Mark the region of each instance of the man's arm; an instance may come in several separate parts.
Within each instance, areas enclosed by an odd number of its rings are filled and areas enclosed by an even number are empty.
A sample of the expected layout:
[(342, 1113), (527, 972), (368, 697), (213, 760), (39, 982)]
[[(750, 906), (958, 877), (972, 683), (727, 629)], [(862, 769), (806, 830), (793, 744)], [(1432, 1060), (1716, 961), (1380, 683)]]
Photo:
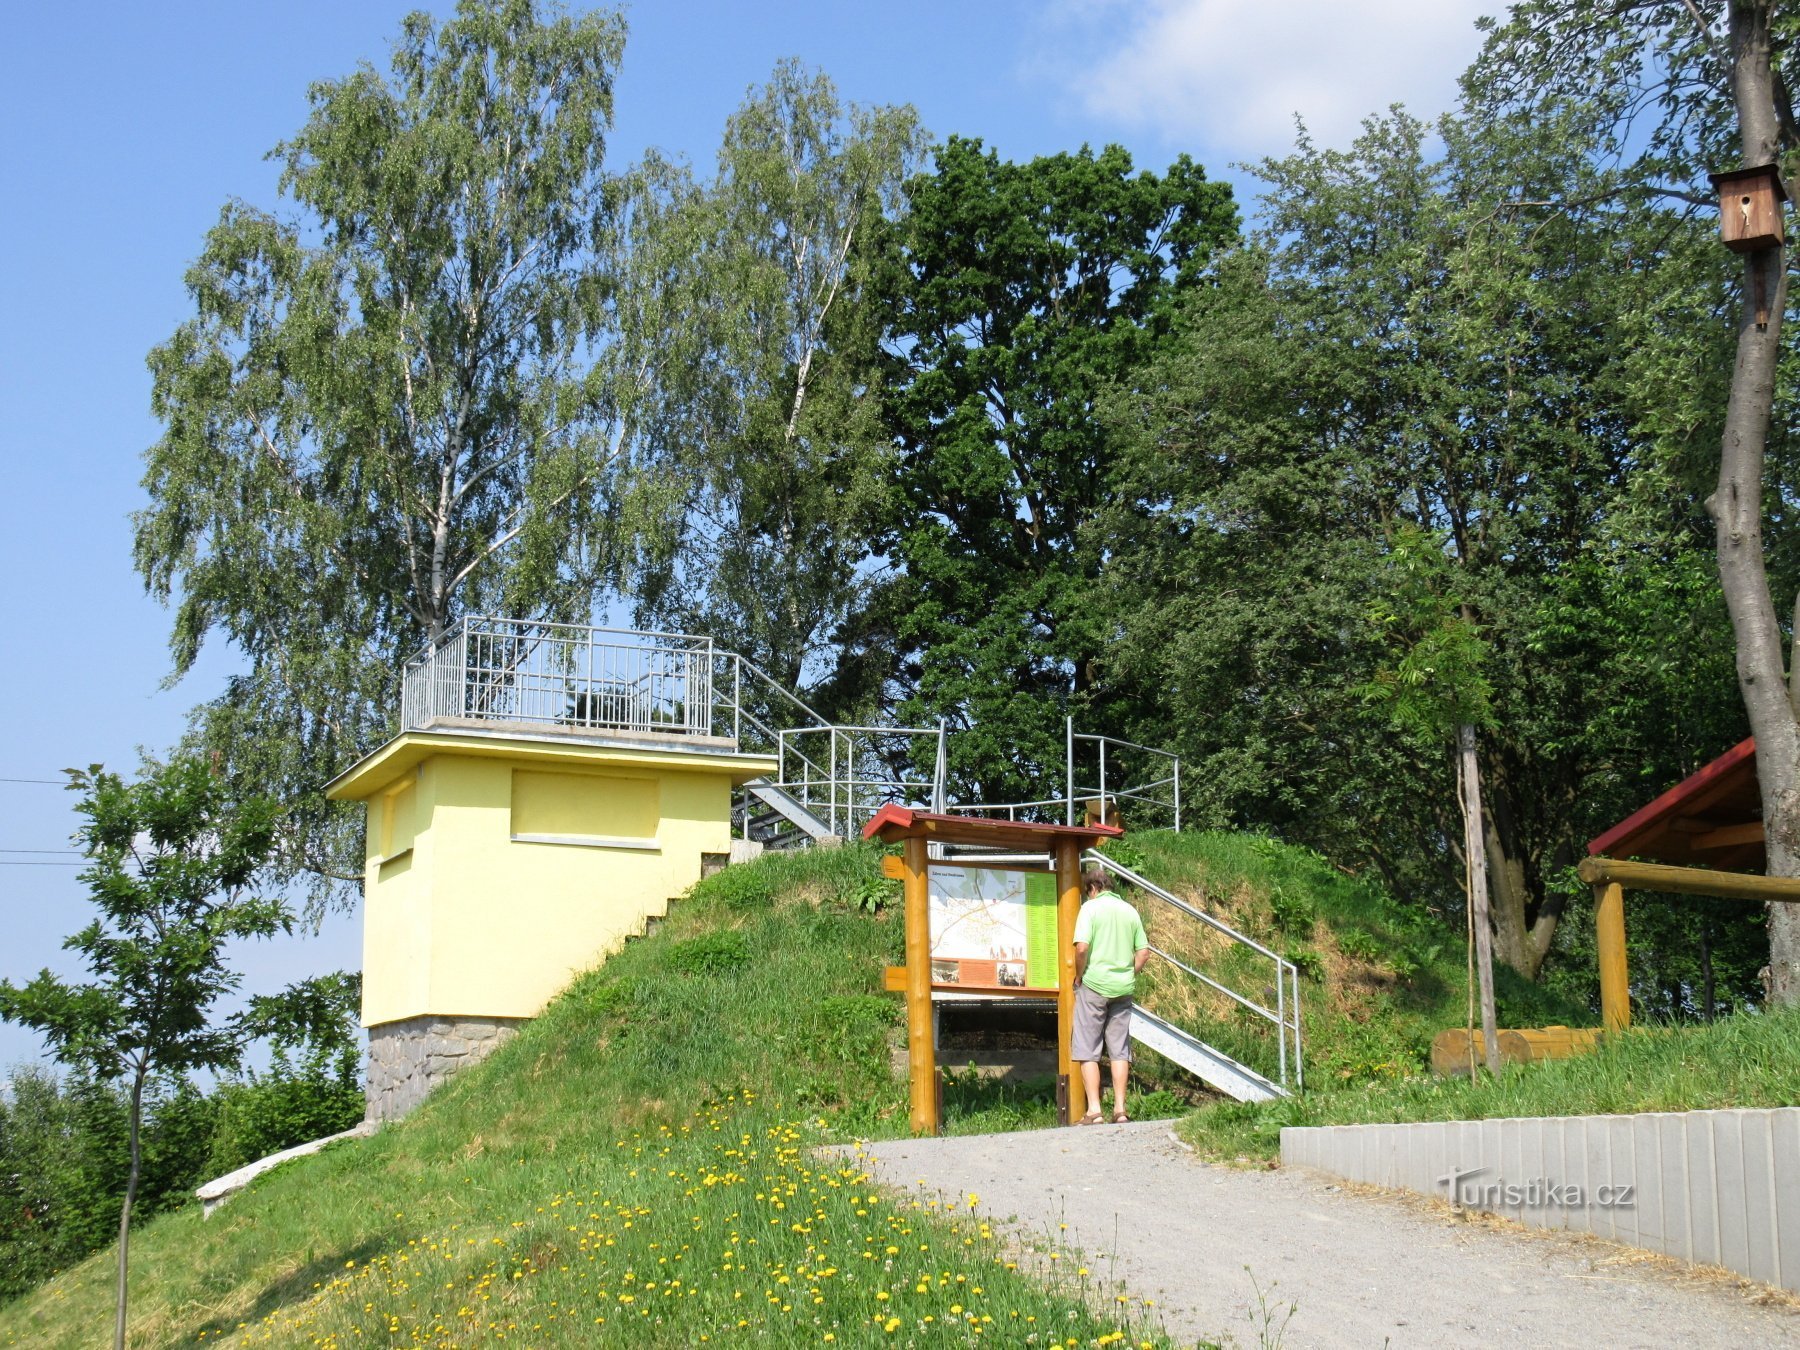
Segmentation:
[(1141, 973), (1146, 965), (1151, 954), (1151, 949), (1147, 945), (1137, 949), (1134, 955), (1134, 974)]
[(1076, 965), (1075, 977), (1078, 984), (1084, 977), (1090, 950), (1090, 944), (1083, 942), (1076, 942), (1074, 946)]

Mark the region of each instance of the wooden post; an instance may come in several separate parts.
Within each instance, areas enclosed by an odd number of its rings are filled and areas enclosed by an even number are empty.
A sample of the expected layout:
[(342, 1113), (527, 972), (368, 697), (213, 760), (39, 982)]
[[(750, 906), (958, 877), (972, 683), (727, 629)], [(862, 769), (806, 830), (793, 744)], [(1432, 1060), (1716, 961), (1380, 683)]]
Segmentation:
[(1603, 1027), (1608, 1031), (1622, 1031), (1630, 1026), (1629, 981), (1623, 904), (1624, 888), (1618, 881), (1608, 880), (1595, 884), (1597, 958), (1600, 983)]
[(903, 893), (905, 914), (906, 990), (910, 1092), (910, 1124), (913, 1135), (936, 1135), (939, 1131), (939, 1103), (931, 999), (931, 967), (927, 843), (921, 836), (903, 841)]
[(1082, 899), (1078, 845), (1074, 839), (1059, 839), (1056, 845), (1055, 864), (1059, 896), (1058, 913), (1058, 1081), (1065, 1085), (1062, 1124), (1070, 1124), (1081, 1119), (1087, 1112), (1084, 1087), (1070, 1057), (1075, 998), (1075, 955), (1073, 950), (1075, 923)]
[(1493, 976), (1492, 933), (1488, 897), (1484, 829), (1474, 726), (1463, 723), (1458, 736), (1465, 829), (1465, 848), (1470, 890), (1470, 920), (1474, 935), (1484, 1049), (1489, 1073), (1497, 1075), (1501, 1067)]

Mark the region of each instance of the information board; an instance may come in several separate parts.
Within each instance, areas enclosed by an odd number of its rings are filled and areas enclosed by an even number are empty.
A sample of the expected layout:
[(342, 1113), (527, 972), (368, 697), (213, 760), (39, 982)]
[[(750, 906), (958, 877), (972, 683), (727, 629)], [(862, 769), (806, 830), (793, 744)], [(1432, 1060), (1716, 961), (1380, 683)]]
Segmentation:
[(933, 864), (928, 869), (929, 884), (932, 982), (1054, 991), (1057, 987), (1057, 900), (1055, 876), (1046, 872)]

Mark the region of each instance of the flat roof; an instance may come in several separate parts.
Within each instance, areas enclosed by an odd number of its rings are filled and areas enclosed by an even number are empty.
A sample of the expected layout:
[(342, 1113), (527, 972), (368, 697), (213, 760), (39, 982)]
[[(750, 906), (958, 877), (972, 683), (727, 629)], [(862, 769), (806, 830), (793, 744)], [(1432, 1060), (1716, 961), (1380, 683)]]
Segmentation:
[(735, 785), (777, 772), (777, 760), (772, 756), (708, 748), (686, 748), (674, 742), (613, 741), (515, 733), (500, 735), (474, 732), (410, 731), (401, 733), (327, 783), (324, 794), (331, 800), (364, 800), (431, 756), (450, 754), (461, 756), (513, 759), (548, 765), (624, 765), (665, 770), (726, 773)]

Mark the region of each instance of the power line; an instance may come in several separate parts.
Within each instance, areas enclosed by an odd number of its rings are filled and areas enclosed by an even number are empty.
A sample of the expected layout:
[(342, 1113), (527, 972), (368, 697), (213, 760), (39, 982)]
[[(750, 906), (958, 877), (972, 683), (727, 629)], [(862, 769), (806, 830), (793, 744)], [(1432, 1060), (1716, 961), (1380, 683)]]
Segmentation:
[(37, 784), (57, 786), (66, 786), (65, 782), (61, 780), (48, 780), (32, 778), (12, 777), (0, 777), (0, 782), (28, 784)]
[(75, 867), (84, 866), (82, 862), (71, 861), (27, 860), (16, 860), (0, 859), (0, 866), (34, 866), (57, 867)]
[(70, 849), (11, 848), (5, 847), (0, 847), (0, 853), (54, 854), (78, 854), (80, 850)]

